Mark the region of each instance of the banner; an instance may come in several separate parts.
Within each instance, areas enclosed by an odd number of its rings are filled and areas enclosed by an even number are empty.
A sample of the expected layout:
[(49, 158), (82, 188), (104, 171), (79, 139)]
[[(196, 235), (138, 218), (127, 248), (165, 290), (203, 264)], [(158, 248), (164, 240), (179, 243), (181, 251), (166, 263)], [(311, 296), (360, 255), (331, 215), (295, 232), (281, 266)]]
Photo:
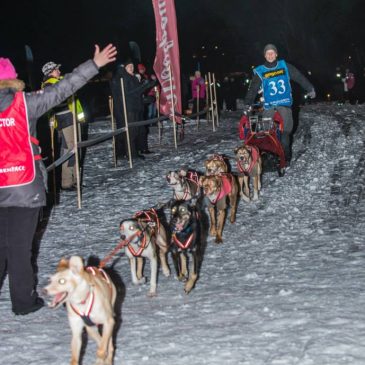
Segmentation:
[[(179, 47), (178, 40), (176, 16), (174, 0), (152, 0), (154, 10), (156, 26), (156, 54), (153, 68), (161, 85), (160, 104), (160, 113), (166, 115), (172, 115), (173, 109), (182, 115), (181, 104), (180, 71)], [(176, 118), (176, 122), (180, 122), (180, 118)], [(171, 81), (170, 78), (170, 69), (171, 71)]]

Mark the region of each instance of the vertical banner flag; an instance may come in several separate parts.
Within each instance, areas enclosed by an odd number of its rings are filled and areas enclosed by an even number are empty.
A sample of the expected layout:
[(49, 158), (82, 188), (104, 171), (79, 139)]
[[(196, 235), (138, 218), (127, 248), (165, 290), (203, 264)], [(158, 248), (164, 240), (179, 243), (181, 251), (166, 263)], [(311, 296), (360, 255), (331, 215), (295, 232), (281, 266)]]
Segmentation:
[[(160, 106), (161, 113), (165, 115), (171, 115), (174, 107), (175, 111), (181, 114), (181, 100), (180, 77), (179, 49), (175, 8), (174, 0), (152, 0), (154, 10), (156, 26), (156, 54), (153, 68), (161, 85)], [(176, 118), (178, 123), (181, 119)], [(170, 78), (170, 68), (171, 70), (171, 81)]]

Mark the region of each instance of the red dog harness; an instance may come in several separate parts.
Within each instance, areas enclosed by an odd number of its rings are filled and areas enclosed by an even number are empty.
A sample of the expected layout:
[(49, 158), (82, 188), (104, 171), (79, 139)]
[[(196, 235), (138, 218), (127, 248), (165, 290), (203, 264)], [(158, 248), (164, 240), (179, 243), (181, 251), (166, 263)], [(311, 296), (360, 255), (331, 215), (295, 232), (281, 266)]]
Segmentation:
[(255, 146), (246, 146), (246, 147), (249, 152), (251, 156), (251, 161), (248, 167), (246, 169), (243, 165), (242, 167), (241, 160), (237, 159), (237, 167), (240, 172), (246, 174), (250, 174), (253, 168), (257, 162), (260, 156), (260, 154), (259, 149)]
[[(92, 311), (95, 299), (95, 294), (91, 287), (86, 297), (80, 304), (86, 304), (86, 301), (89, 299), (87, 306), (85, 311), (79, 311), (76, 307), (71, 304), (70, 305), (73, 310), (77, 315), (81, 317), (86, 326), (95, 326), (96, 324), (91, 320), (90, 315), (91, 311)], [(103, 278), (108, 284), (112, 292), (112, 288), (110, 280), (108, 276), (103, 269), (94, 267), (87, 267), (86, 270), (92, 273), (93, 276), (96, 276), (97, 271), (101, 273)]]
[(172, 238), (174, 242), (180, 249), (185, 250), (189, 247), (192, 242), (194, 237), (194, 233), (193, 233), (189, 236), (185, 242), (181, 242), (177, 237), (175, 233), (173, 233), (172, 236)]
[(220, 190), (217, 196), (213, 201), (210, 199), (211, 204), (215, 205), (218, 201), (229, 194), (231, 194), (230, 193), (232, 189), (232, 180), (233, 176), (230, 174), (222, 174), (218, 176), (221, 177), (222, 181), (222, 185)]
[(30, 135), (26, 103), (23, 92), (17, 92), (11, 105), (5, 110), (0, 113), (0, 188), (3, 188), (26, 185), (34, 181), (35, 175), (35, 165), (34, 160), (39, 160), (42, 156), (33, 154), (32, 144), (40, 145), (38, 140)]

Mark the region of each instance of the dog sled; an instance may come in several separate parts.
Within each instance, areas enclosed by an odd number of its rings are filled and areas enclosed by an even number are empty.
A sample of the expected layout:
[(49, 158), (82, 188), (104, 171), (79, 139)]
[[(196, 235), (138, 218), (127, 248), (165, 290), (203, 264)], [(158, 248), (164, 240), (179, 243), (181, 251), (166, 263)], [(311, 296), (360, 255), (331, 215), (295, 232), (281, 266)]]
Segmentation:
[(245, 145), (257, 147), (260, 151), (261, 154), (265, 153), (273, 155), (279, 159), (278, 170), (279, 176), (283, 175), (286, 164), (285, 156), (283, 148), (280, 142), (281, 136), (283, 129), (283, 120), (281, 116), (278, 112), (275, 113), (273, 118), (264, 118), (260, 112), (256, 112), (254, 111), (242, 116), (239, 123), (239, 138), (243, 141)]

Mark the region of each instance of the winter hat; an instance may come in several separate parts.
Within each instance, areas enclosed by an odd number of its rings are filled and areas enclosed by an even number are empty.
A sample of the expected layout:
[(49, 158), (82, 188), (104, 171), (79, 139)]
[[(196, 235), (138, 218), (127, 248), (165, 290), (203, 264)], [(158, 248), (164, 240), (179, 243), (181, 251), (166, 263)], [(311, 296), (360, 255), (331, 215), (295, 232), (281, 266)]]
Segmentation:
[(278, 52), (276, 46), (273, 44), (267, 44), (264, 48), (264, 56), (268, 50), (272, 50), (275, 51), (276, 54), (278, 54)]
[(60, 68), (61, 66), (61, 64), (57, 64), (51, 61), (43, 65), (42, 69), (42, 73), (46, 76), (47, 76), (53, 71)]
[(13, 65), (9, 59), (7, 58), (0, 58), (0, 80), (12, 79), (16, 79), (17, 78), (17, 74), (15, 69)]
[(146, 67), (142, 64), (141, 63), (137, 65), (138, 71), (141, 72), (146, 71)]
[(126, 58), (123, 63), (123, 65), (124, 67), (128, 65), (129, 64), (133, 64), (134, 66), (134, 63), (132, 59), (133, 58)]

